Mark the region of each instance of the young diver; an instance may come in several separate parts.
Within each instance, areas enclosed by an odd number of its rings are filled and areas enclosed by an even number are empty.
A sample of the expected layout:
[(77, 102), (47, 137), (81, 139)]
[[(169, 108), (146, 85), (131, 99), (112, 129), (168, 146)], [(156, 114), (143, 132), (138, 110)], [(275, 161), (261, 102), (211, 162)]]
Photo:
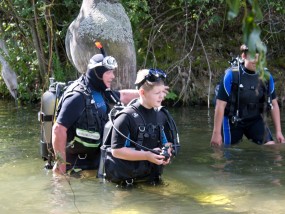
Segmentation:
[(111, 140), (111, 149), (107, 150), (107, 156), (105, 160), (105, 175), (107, 180), (123, 185), (126, 184), (132, 184), (138, 182), (159, 182), (162, 172), (163, 166), (169, 164), (173, 149), (172, 146), (170, 130), (166, 114), (160, 109), (161, 103), (165, 96), (164, 87), (164, 82), (166, 75), (162, 70), (156, 69), (143, 69), (138, 72), (135, 83), (139, 93), (139, 99), (124, 109), (117, 115), (113, 125)]

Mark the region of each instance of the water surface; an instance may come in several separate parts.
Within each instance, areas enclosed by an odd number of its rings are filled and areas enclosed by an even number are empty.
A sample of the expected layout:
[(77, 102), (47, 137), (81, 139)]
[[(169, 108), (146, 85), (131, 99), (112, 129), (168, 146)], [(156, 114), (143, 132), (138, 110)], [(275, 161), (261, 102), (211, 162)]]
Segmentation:
[[(15, 108), (14, 102), (0, 101), (0, 187), (1, 191), (0, 198), (0, 213), (52, 213), (56, 214), (67, 213), (120, 213), (139, 214), (168, 213), (193, 213), (198, 214), (217, 213), (285, 213), (284, 203), (285, 203), (284, 195), (285, 173), (284, 164), (285, 146), (267, 147), (254, 145), (246, 140), (236, 147), (225, 150), (215, 151), (209, 146), (213, 123), (213, 109), (183, 108), (169, 110), (174, 115), (180, 134), (181, 152), (165, 170), (163, 177), (165, 182), (165, 186), (141, 186), (131, 189), (122, 189), (91, 176), (82, 179), (72, 178), (57, 179), (53, 177), (51, 171), (44, 169), (44, 163), (39, 156), (39, 147), (40, 129), (37, 117), (38, 107), (23, 107)], [(283, 118), (281, 124), (285, 127)]]

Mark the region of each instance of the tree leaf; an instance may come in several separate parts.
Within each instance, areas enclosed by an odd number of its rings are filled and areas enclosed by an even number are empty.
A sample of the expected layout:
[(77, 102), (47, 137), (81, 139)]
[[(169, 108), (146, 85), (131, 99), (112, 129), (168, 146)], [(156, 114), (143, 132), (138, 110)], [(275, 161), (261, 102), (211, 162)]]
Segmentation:
[(230, 11), (229, 9), (228, 15), (228, 19), (230, 20), (236, 17), (237, 17), (238, 14), (240, 9), (240, 0), (227, 0), (227, 4), (228, 4)]

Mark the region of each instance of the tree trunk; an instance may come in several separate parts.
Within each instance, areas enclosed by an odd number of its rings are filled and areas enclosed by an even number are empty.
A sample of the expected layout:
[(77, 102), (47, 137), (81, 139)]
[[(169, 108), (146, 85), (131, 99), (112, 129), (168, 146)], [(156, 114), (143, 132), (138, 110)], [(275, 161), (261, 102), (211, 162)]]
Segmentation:
[(38, 37), (37, 31), (34, 22), (30, 21), (30, 24), (29, 24), (31, 31), (32, 38), (36, 53), (38, 61), (39, 66), (39, 70), (40, 78), (41, 83), (45, 83), (46, 81), (46, 76), (47, 72), (44, 53), (43, 54), (43, 49), (42, 44), (39, 38)]

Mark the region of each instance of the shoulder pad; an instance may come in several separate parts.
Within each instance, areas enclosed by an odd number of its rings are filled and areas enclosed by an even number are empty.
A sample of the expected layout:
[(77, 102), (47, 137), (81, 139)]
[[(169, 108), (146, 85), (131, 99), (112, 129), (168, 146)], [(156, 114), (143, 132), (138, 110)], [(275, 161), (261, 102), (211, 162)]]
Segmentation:
[(239, 67), (238, 66), (234, 66), (230, 68), (232, 69), (231, 70), (234, 72), (239, 71)]
[(134, 107), (128, 106), (124, 108), (119, 112), (121, 113), (125, 113), (130, 115), (134, 113), (135, 112), (137, 111), (133, 108)]
[(135, 111), (134, 109), (133, 109), (129, 106), (124, 107), (122, 106), (114, 106), (112, 110), (113, 111), (117, 112), (115, 113), (115, 117), (116, 119), (119, 115), (124, 114), (129, 114), (129, 115)]
[(165, 106), (160, 106), (159, 108), (158, 106), (158, 111), (162, 111), (163, 112), (168, 111)]
[(132, 118), (136, 121), (137, 124), (145, 124), (144, 121), (144, 120), (139, 112), (140, 111), (135, 110), (137, 109), (131, 106), (126, 106), (128, 107), (124, 107), (121, 111), (117, 112), (116, 116), (114, 117), (116, 118), (120, 115), (125, 114)]

